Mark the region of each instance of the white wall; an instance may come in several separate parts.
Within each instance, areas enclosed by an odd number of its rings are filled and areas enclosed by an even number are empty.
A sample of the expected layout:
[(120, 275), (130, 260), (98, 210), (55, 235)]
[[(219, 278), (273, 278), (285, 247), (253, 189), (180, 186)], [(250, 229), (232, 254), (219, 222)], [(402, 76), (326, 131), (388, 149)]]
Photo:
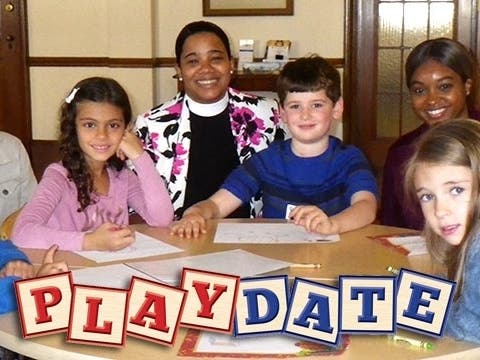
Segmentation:
[[(223, 28), (230, 37), (234, 54), (238, 51), (238, 39), (255, 39), (255, 57), (263, 57), (267, 39), (292, 39), (291, 57), (297, 57), (315, 52), (324, 57), (343, 58), (344, 0), (295, 0), (294, 16), (202, 17), (202, 2), (198, 0), (37, 0), (28, 2), (29, 40), (29, 51), (31, 57), (97, 57), (132, 58), (174, 57), (174, 45), (177, 34), (182, 27), (189, 22), (203, 19), (214, 22)], [(49, 140), (57, 138), (58, 109), (61, 101), (75, 83), (85, 77), (96, 75), (115, 77), (125, 87), (131, 98), (134, 113), (140, 113), (159, 103), (171, 98), (176, 92), (176, 81), (172, 78), (174, 68), (144, 69), (125, 68), (63, 67), (31, 67), (31, 79), (33, 138)]]

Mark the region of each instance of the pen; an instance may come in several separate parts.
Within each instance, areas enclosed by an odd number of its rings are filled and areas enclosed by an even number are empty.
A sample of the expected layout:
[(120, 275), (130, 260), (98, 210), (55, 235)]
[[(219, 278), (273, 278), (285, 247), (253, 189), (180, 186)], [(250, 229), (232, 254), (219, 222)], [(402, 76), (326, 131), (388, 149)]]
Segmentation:
[(312, 268), (319, 269), (321, 268), (321, 264), (307, 263), (295, 263), (297, 264), (292, 264), (288, 267), (295, 268)]
[(387, 271), (393, 273), (391, 274), (398, 275), (399, 273), (399, 269), (396, 268), (392, 266), (388, 266), (386, 269)]
[(395, 341), (400, 342), (408, 343), (409, 345), (413, 346), (430, 350), (433, 349), (433, 344), (429, 342), (424, 341), (410, 338), (398, 335), (395, 335), (388, 337)]

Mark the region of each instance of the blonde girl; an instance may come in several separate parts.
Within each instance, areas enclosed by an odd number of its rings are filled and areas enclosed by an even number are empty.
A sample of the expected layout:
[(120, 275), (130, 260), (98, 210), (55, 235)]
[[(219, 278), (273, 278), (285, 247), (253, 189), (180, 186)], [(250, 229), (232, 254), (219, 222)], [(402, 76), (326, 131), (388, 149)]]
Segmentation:
[(480, 176), (480, 122), (472, 120), (464, 119), (450, 121), (434, 127), (427, 132), (421, 140), (414, 155), (408, 163), (405, 186), (406, 192), (411, 199), (415, 198), (420, 204), (425, 220), (424, 232), (430, 252), (434, 259), (446, 266), (448, 278), (457, 283), (453, 302), (446, 325), (446, 334), (458, 339), (480, 343), (480, 286), (478, 282), (480, 278), (480, 228), (479, 224), (480, 208), (479, 190)]

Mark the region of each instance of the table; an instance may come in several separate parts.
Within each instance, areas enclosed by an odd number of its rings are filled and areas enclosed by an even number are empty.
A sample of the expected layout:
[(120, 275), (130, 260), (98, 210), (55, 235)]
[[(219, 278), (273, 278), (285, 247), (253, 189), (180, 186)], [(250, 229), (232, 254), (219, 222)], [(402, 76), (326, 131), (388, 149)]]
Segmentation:
[[(160, 239), (186, 250), (181, 253), (145, 258), (141, 261), (195, 255), (240, 248), (256, 254), (297, 263), (319, 263), (323, 266), (319, 269), (299, 268), (284, 269), (272, 273), (313, 279), (323, 283), (335, 283), (339, 275), (387, 275), (386, 266), (404, 267), (426, 273), (434, 273), (439, 270), (433, 266), (428, 255), (423, 255), (407, 257), (389, 248), (370, 238), (379, 235), (404, 233), (405, 229), (373, 225), (341, 235), (341, 241), (327, 244), (213, 244), (213, 236), (217, 222), (213, 221), (209, 223), (208, 233), (195, 240), (168, 236), (168, 228), (151, 228), (145, 225), (135, 225), (136, 230)], [(126, 346), (121, 349), (66, 343), (64, 333), (24, 340), (21, 336), (17, 313), (10, 313), (0, 317), (0, 346), (4, 347), (33, 358), (46, 359), (98, 359), (175, 358), (187, 330), (182, 327), (172, 348), (127, 336)], [(340, 360), (349, 359), (384, 359), (387, 355), (390, 360), (419, 359), (425, 358), (448, 359), (480, 359), (480, 347), (474, 344), (459, 342), (446, 338), (436, 340), (409, 332), (408, 336), (429, 341), (434, 343), (434, 350), (425, 350), (387, 341), (387, 336), (371, 335), (350, 335), (350, 347), (340, 355), (327, 358)], [(73, 253), (60, 251), (57, 256), (66, 260), (71, 267), (99, 266), (105, 264), (97, 264)], [(44, 252), (33, 249), (24, 249), (34, 263), (40, 263)], [(222, 220), (226, 221), (263, 221), (261, 220)], [(323, 357), (307, 357), (312, 359)]]

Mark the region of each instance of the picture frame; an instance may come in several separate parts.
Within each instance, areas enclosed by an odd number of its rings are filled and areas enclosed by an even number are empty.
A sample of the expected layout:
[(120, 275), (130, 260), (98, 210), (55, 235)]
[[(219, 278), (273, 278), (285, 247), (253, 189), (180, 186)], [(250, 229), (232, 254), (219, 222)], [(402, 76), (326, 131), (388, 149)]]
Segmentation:
[(272, 16), (270, 15), (278, 16), (293, 15), (294, 11), (294, 0), (203, 0), (203, 16)]

